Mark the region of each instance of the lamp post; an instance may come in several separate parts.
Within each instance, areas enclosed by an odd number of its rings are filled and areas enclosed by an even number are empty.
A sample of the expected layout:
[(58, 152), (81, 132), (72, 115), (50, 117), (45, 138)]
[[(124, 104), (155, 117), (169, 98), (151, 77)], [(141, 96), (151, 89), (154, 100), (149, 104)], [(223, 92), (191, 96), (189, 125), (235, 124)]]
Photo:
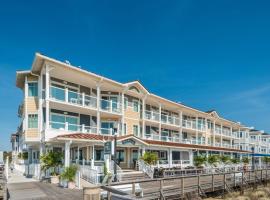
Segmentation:
[(117, 126), (115, 126), (117, 124), (115, 124), (113, 130), (114, 138), (114, 154), (113, 158), (114, 162), (114, 182), (117, 182), (117, 162), (116, 164), (117, 160)]

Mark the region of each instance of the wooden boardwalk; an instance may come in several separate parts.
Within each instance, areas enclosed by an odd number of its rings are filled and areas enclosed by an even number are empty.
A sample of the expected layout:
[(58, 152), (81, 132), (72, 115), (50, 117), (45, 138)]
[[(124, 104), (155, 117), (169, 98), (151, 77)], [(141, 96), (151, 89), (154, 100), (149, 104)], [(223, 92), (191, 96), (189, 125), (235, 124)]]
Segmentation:
[[(200, 175), (164, 178), (148, 180), (132, 181), (123, 182), (100, 186), (103, 190), (107, 191), (107, 196), (111, 199), (119, 199), (121, 195), (121, 199), (143, 199), (147, 200), (162, 199), (182, 199), (186, 197), (191, 194), (195, 195), (199, 197), (205, 197), (209, 194), (214, 192), (218, 192), (219, 194), (223, 194), (232, 192), (237, 189), (243, 191), (248, 187), (255, 187), (260, 184), (266, 184), (270, 178), (270, 169), (261, 170), (242, 172), (235, 172), (216, 174), (204, 174)], [(124, 184), (127, 186), (124, 191), (118, 188), (124, 188)], [(141, 191), (138, 191), (138, 184)], [(87, 191), (87, 188), (84, 189)], [(90, 190), (92, 188), (88, 188)]]
[(47, 183), (37, 182), (27, 182), (23, 183), (16, 183), (8, 184), (8, 188), (10, 199), (11, 200), (64, 200), (82, 200), (83, 198), (83, 194), (82, 190), (73, 189), (75, 190), (73, 190), (61, 188), (55, 185)]

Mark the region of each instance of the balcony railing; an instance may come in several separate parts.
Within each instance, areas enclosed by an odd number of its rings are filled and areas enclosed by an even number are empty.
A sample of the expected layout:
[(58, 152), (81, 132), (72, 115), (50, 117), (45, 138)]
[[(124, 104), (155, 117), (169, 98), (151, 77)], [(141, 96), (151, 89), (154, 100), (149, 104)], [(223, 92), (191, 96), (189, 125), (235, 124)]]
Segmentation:
[(188, 120), (182, 120), (182, 126), (185, 128), (192, 129), (196, 130), (196, 121)]
[[(84, 93), (80, 93), (58, 87), (52, 86), (50, 88), (50, 97), (51, 99), (76, 105), (93, 108), (96, 109), (97, 107), (97, 98), (92, 96), (86, 95)], [(100, 101), (100, 110), (105, 111), (113, 113), (121, 113), (121, 103), (110, 100), (106, 100), (102, 99)]]
[(232, 132), (228, 129), (222, 129), (222, 135), (227, 136), (232, 136), (231, 133)]
[(101, 110), (110, 112), (115, 113), (120, 113), (121, 111), (121, 104), (119, 102), (115, 102), (111, 100), (106, 100), (102, 99), (100, 100)]
[[(89, 133), (92, 134), (98, 134), (97, 127), (87, 126), (83, 125), (73, 124), (66, 122), (65, 123), (63, 122), (50, 121), (49, 126), (50, 124), (50, 129), (66, 131), (73, 132)], [(99, 134), (106, 135), (113, 135), (113, 129), (101, 128), (100, 129)]]
[(162, 113), (161, 118), (161, 123), (173, 125), (179, 126), (180, 124), (180, 118), (175, 117), (166, 115), (163, 115)]
[(152, 111), (150, 111), (146, 110), (145, 113), (145, 119), (159, 122), (159, 115), (160, 117), (159, 113)]

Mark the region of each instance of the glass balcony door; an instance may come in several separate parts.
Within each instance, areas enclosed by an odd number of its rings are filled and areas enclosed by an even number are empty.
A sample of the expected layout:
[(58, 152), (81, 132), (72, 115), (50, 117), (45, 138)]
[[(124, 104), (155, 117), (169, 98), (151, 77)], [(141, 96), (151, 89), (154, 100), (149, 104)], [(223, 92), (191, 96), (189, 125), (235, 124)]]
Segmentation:
[[(66, 115), (56, 114), (51, 114), (51, 128), (55, 129), (66, 130), (66, 129), (70, 131), (77, 131), (79, 127), (78, 124), (79, 119), (76, 117)], [(69, 126), (67, 127), (66, 128), (66, 123)]]

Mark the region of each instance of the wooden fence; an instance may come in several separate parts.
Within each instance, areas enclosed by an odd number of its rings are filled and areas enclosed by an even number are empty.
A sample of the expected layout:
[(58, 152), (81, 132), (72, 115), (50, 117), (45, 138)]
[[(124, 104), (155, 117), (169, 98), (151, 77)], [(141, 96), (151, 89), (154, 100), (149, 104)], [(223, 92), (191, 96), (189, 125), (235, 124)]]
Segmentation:
[[(85, 200), (97, 200), (103, 197), (110, 200), (113, 199), (147, 199), (181, 199), (191, 194), (199, 196), (206, 196), (211, 193), (216, 192), (223, 194), (234, 191), (236, 189), (242, 192), (248, 187), (256, 187), (260, 184), (266, 184), (270, 178), (270, 169), (263, 169), (259, 170), (242, 172), (219, 173), (196, 175), (177, 177), (173, 177), (154, 179), (141, 180), (113, 183), (106, 185), (96, 186), (94, 191), (93, 188), (84, 188), (84, 192), (90, 194), (96, 198), (90, 198), (91, 195), (84, 195)], [(95, 191), (95, 195), (90, 192)], [(99, 190), (96, 190), (98, 186)]]

